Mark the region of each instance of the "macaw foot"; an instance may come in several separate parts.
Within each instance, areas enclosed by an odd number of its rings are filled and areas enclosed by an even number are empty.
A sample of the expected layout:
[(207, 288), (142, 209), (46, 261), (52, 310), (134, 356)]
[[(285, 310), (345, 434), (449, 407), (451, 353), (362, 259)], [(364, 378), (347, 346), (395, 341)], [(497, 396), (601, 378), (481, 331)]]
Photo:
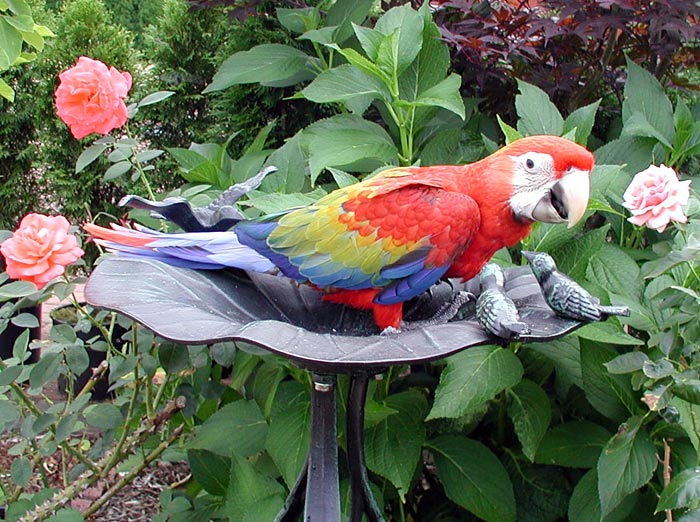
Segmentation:
[(470, 301), (475, 299), (474, 294), (466, 291), (459, 291), (450, 302), (445, 303), (432, 317), (427, 319), (407, 322), (405, 320), (401, 325), (401, 330), (410, 330), (437, 325), (446, 323), (455, 317), (463, 306)]

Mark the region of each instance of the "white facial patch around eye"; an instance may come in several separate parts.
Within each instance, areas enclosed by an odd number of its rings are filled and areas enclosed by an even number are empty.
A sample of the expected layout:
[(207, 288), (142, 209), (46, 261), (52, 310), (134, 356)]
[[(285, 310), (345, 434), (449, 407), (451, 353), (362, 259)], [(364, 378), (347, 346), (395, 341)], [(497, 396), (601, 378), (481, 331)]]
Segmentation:
[(517, 156), (512, 156), (514, 169), (514, 174), (512, 179), (513, 191), (510, 200), (511, 207), (516, 215), (528, 214), (527, 210), (533, 202), (545, 196), (556, 180), (554, 176), (554, 161), (551, 155), (545, 153), (530, 152)]

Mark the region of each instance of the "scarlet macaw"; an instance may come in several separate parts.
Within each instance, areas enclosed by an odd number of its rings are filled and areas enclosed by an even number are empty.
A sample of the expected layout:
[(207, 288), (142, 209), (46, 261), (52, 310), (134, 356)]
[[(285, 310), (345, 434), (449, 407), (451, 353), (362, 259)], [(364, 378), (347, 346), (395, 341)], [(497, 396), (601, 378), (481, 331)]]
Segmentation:
[(326, 292), (323, 299), (361, 309), (371, 309), (378, 327), (400, 329), (404, 302), (422, 293), (442, 278), (458, 277), (472, 279), (501, 247), (514, 245), (528, 234), (534, 221), (574, 225), (582, 218), (588, 204), (590, 172), (595, 162), (591, 152), (567, 139), (551, 136), (535, 136), (517, 140), (478, 162), (466, 165), (393, 168), (353, 185), (335, 190), (314, 203), (273, 218), (239, 221), (230, 231), (165, 234), (144, 228), (133, 230), (113, 225), (112, 230), (87, 223), (84, 228), (108, 249), (124, 255), (155, 258), (171, 264), (201, 269), (231, 267), (260, 272), (277, 272), (296, 281), (309, 284)]

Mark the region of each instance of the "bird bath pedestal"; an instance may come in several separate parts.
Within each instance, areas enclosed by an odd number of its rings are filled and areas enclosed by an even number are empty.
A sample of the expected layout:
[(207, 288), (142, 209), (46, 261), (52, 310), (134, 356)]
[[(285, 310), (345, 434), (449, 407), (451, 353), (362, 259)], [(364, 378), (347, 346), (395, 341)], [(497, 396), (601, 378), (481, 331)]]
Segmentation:
[[(303, 513), (303, 521), (334, 522), (340, 520), (340, 506), (336, 417), (336, 375), (350, 374), (350, 388), (347, 400), (347, 452), (351, 494), (351, 522), (360, 522), (364, 513), (371, 522), (383, 520), (382, 512), (372, 495), (365, 465), (363, 431), (365, 401), (369, 379), (391, 366), (420, 364), (446, 357), (472, 346), (503, 342), (482, 329), (472, 315), (446, 323), (421, 327), (390, 335), (380, 335), (369, 313), (322, 301), (320, 292), (279, 277), (230, 271), (198, 271), (170, 266), (156, 261), (111, 257), (100, 263), (88, 280), (85, 291), (88, 302), (94, 306), (119, 312), (135, 320), (162, 337), (183, 344), (208, 344), (224, 341), (245, 341), (289, 359), (313, 374), (311, 430), (311, 441), (306, 463), (276, 521), (293, 522)], [(517, 306), (522, 321), (529, 325), (530, 333), (519, 338), (520, 342), (537, 342), (559, 338), (582, 324), (556, 316), (547, 305), (529, 268), (506, 269), (505, 291)], [(443, 282), (405, 305), (406, 320), (418, 320), (432, 317), (459, 289), (478, 293), (478, 283), (471, 281), (464, 284)]]

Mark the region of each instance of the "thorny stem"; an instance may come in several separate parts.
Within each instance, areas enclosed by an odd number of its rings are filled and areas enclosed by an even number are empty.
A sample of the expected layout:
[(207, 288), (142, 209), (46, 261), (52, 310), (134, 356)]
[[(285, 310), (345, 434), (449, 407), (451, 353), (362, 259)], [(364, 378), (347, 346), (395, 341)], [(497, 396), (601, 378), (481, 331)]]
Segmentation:
[[(105, 468), (113, 459), (113, 453), (109, 452), (96, 463), (97, 471), (87, 470), (64, 490), (55, 494), (48, 500), (20, 518), (17, 522), (37, 522), (45, 519), (78, 495), (83, 489), (109, 473), (110, 469)], [(146, 418), (140, 428), (133, 433), (127, 440), (127, 445), (131, 447), (141, 442), (153, 434), (180, 410), (185, 406), (185, 398), (180, 396), (168, 403), (155, 419), (151, 420)], [(150, 463), (154, 460), (170, 445), (174, 442), (181, 433), (183, 427), (179, 427), (174, 430), (172, 435), (145, 457), (144, 462)], [(114, 485), (121, 484), (119, 488), (111, 487), (103, 496), (110, 495), (102, 504), (128, 483), (121, 480)], [(147, 464), (140, 467), (140, 471), (145, 468)], [(136, 475), (129, 474), (131, 480)]]
[(161, 443), (153, 450), (149, 454), (145, 456), (141, 463), (133, 468), (113, 485), (82, 514), (87, 517), (97, 512), (106, 502), (127, 485), (178, 439), (184, 429), (184, 425), (179, 425), (173, 432), (168, 439)]
[[(663, 475), (664, 487), (667, 487), (671, 481), (672, 470), (671, 465), (671, 449), (669, 444), (666, 438), (663, 439), (664, 449), (664, 456), (662, 464), (663, 466)], [(666, 515), (666, 522), (673, 522), (673, 517), (672, 510), (669, 509), (665, 511)]]
[[(150, 199), (153, 201), (156, 199), (153, 191), (147, 176), (137, 156), (136, 152), (135, 147), (131, 146), (131, 163), (136, 169), (139, 174), (139, 178), (143, 181), (144, 186)], [(125, 126), (127, 136), (131, 139), (131, 134), (128, 127), (128, 122)]]

